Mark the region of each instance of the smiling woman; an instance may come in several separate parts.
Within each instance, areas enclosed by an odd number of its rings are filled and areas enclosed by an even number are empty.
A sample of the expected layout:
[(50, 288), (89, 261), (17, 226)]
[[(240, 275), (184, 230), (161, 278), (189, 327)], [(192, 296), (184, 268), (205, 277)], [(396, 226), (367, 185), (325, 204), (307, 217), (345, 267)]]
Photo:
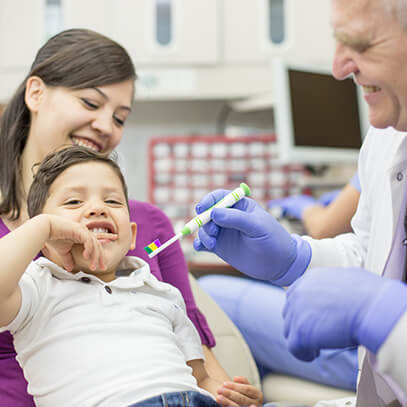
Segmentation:
[[(123, 134), (123, 127), (132, 105), (134, 89), (134, 81), (137, 77), (133, 64), (126, 50), (114, 41), (95, 32), (82, 29), (72, 29), (60, 33), (53, 37), (39, 50), (28, 74), (8, 103), (0, 122), (0, 238), (28, 220), (26, 196), (33, 179), (33, 167), (40, 162), (50, 153), (66, 145), (81, 145), (108, 156), (120, 142)], [(143, 258), (150, 266), (151, 271), (159, 280), (172, 284), (180, 290), (185, 301), (188, 315), (199, 332), (207, 361), (207, 371), (221, 380), (229, 379), (208, 348), (214, 346), (214, 339), (205, 319), (196, 306), (189, 283), (187, 266), (179, 244), (174, 245), (164, 253), (150, 260), (142, 248), (156, 237), (164, 241), (175, 234), (171, 223), (162, 211), (147, 203), (129, 200), (130, 220), (138, 224), (137, 246), (127, 254)], [(8, 332), (0, 333), (0, 405), (19, 407), (34, 406), (33, 400), (27, 391), (27, 384), (16, 360), (12, 337)]]
[[(124, 105), (127, 112), (131, 104), (136, 74), (131, 60), (127, 53), (120, 45), (101, 35), (87, 30), (68, 30), (53, 37), (39, 50), (29, 73), (17, 90), (5, 110), (0, 129), (0, 149), (1, 153), (0, 184), (3, 199), (0, 206), (0, 214), (8, 214), (12, 220), (17, 220), (20, 216), (22, 200), (28, 188), (29, 179), (25, 179), (33, 164), (42, 160), (47, 153), (63, 144), (72, 144), (75, 138), (86, 140), (102, 147), (104, 153), (109, 153), (118, 143), (122, 135), (122, 126), (116, 123), (116, 116)], [(104, 92), (113, 92), (110, 99), (101, 96), (95, 88), (109, 88)], [(113, 129), (113, 123), (118, 127)], [(108, 126), (107, 121), (113, 122)]]

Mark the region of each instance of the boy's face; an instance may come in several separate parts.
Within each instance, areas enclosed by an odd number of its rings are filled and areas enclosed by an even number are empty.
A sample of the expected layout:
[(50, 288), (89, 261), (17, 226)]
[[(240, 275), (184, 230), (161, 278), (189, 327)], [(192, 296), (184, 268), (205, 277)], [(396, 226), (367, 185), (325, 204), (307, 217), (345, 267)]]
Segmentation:
[[(46, 214), (58, 215), (76, 222), (83, 224), (97, 236), (99, 232), (110, 232), (118, 235), (116, 240), (103, 239), (101, 242), (107, 258), (107, 269), (103, 271), (90, 271), (88, 263), (82, 256), (83, 246), (73, 245), (72, 253), (75, 264), (74, 273), (80, 270), (97, 275), (107, 281), (106, 277), (113, 279), (119, 263), (129, 250), (135, 248), (136, 230), (136, 224), (130, 222), (128, 209), (124, 192), (120, 179), (111, 167), (104, 163), (94, 161), (73, 165), (58, 176), (50, 188), (49, 195), (42, 212)], [(62, 264), (55, 258), (51, 258), (56, 264)]]

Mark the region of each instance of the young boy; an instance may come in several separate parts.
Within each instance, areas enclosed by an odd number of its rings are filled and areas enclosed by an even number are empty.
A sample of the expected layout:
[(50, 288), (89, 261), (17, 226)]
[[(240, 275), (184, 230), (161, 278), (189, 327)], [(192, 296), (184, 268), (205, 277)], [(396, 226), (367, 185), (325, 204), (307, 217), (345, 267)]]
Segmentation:
[[(263, 401), (261, 392), (243, 380), (227, 384), (228, 389), (208, 376), (203, 364), (203, 357), (198, 334), (186, 315), (182, 296), (176, 288), (160, 282), (150, 274), (148, 264), (138, 258), (125, 256), (130, 248), (134, 248), (137, 226), (129, 221), (126, 185), (120, 170), (113, 161), (81, 147), (69, 147), (47, 157), (38, 169), (28, 195), (28, 209), (31, 219), (0, 240), (0, 255), (3, 263), (0, 272), (0, 326), (13, 334), (17, 357), (29, 384), (28, 388), (38, 406), (96, 406), (123, 407), (140, 403), (150, 407), (156, 398), (166, 405), (217, 406), (215, 398), (224, 405), (259, 405)], [(117, 269), (134, 269), (129, 276), (116, 278)], [(40, 249), (45, 257), (32, 261)]]

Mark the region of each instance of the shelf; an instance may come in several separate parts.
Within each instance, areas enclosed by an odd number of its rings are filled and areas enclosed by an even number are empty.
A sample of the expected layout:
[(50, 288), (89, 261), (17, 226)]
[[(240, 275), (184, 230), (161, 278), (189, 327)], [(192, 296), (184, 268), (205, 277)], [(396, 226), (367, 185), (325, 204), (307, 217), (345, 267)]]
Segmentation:
[[(196, 203), (209, 192), (215, 189), (233, 189), (242, 182), (247, 183), (251, 189), (253, 198), (264, 207), (272, 199), (302, 192), (301, 184), (306, 173), (304, 166), (280, 164), (275, 153), (275, 134), (265, 134), (251, 137), (242, 137), (230, 138), (218, 135), (174, 137), (158, 137), (150, 140), (149, 149), (149, 201), (163, 210), (171, 220), (176, 229), (195, 216), (194, 208)], [(218, 273), (222, 270), (231, 271), (228, 265), (215, 263), (213, 259), (196, 255), (192, 248), (192, 240), (184, 239), (183, 248), (192, 268), (201, 270), (208, 269)]]
[(271, 93), (265, 93), (267, 94), (258, 95), (246, 98), (241, 100), (230, 102), (229, 105), (232, 110), (239, 112), (246, 112), (262, 110), (268, 110), (273, 108), (274, 104), (274, 99)]

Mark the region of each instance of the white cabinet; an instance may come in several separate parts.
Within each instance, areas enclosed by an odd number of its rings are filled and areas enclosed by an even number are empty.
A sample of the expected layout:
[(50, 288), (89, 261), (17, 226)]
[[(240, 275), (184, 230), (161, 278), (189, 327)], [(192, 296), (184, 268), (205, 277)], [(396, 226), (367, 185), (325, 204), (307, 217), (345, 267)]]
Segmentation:
[(266, 63), (269, 58), (270, 49), (264, 49), (267, 28), (266, 7), (265, 1), (261, 0), (224, 0), (224, 62), (227, 64), (257, 64)]
[[(333, 41), (329, 24), (329, 12), (330, 2), (326, 0), (282, 0), (278, 1), (272, 0), (224, 0), (224, 64), (256, 64), (267, 63), (273, 56), (278, 55), (304, 62), (330, 60), (333, 52)], [(273, 43), (273, 24), (279, 24), (282, 28), (283, 41)], [(278, 17), (272, 15), (273, 12), (281, 12)]]
[[(325, 0), (88, 0), (0, 0), (0, 101), (9, 97), (28, 70), (36, 52), (45, 39), (47, 33), (69, 28), (89, 28), (107, 35), (122, 44), (132, 57), (140, 76), (137, 86), (137, 97), (141, 99), (157, 100), (190, 99), (229, 99), (242, 98), (270, 92), (270, 63), (274, 55), (281, 55), (300, 63), (329, 64), (334, 47), (329, 22), (329, 1)], [(45, 17), (55, 12), (59, 15), (54, 23)]]
[(10, 0), (0, 0), (0, 102), (9, 98), (20, 82), (26, 75), (35, 55), (43, 40), (42, 22), (43, 8), (44, 0), (24, 0), (20, 1)]
[(24, 67), (30, 66), (37, 50), (43, 41), (42, 30), (42, 14), (43, 10), (42, 6), (43, 0), (27, 0), (23, 1), (7, 0), (0, 0), (0, 49), (1, 53), (0, 64), (0, 69), (20, 69)]
[[(220, 56), (221, 38), (219, 32), (219, 0), (102, 0), (64, 0), (64, 28), (83, 27), (96, 30), (109, 36), (121, 43), (129, 52), (137, 66), (178, 65), (212, 65), (218, 63)], [(158, 26), (170, 33), (170, 41), (161, 41), (162, 33), (157, 26), (157, 22), (161, 22)], [(164, 13), (159, 13), (165, 7)]]

